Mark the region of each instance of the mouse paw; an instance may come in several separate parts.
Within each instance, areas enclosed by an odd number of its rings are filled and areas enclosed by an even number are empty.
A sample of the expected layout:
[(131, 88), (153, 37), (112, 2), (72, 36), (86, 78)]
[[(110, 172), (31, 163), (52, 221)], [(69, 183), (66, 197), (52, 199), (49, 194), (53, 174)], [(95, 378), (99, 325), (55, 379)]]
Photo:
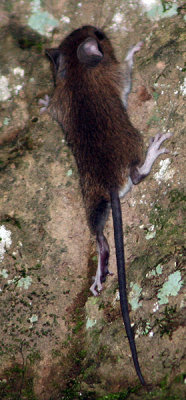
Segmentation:
[(137, 45), (132, 46), (128, 52), (126, 57), (125, 60), (126, 61), (133, 63), (133, 57), (135, 53), (141, 50), (141, 48), (143, 45), (144, 44), (143, 41), (141, 41), (136, 44)]
[[(90, 289), (90, 290), (94, 296), (98, 296), (102, 290), (102, 285), (100, 284), (101, 285), (96, 285), (98, 284), (94, 282), (91, 286)], [(97, 291), (96, 289), (97, 287)]]
[(165, 133), (166, 134), (159, 133), (154, 137), (150, 139), (149, 146), (147, 152), (147, 153), (144, 164), (140, 167), (136, 168), (136, 169), (133, 174), (132, 179), (133, 184), (137, 184), (149, 174), (151, 169), (154, 162), (158, 157), (159, 155), (169, 153), (169, 150), (164, 147), (160, 147), (163, 142), (171, 137), (173, 134), (169, 132)]
[(147, 158), (148, 156), (151, 160), (151, 162), (154, 162), (159, 155), (170, 152), (165, 148), (160, 148), (161, 144), (166, 140), (170, 138), (173, 134), (169, 132), (165, 133), (166, 134), (159, 133), (154, 137), (150, 139), (149, 147), (147, 153)]
[(133, 51), (133, 54), (136, 52), (140, 51), (142, 46), (143, 46), (144, 42), (142, 41), (139, 42), (135, 45), (133, 46), (131, 50)]
[(39, 99), (38, 104), (42, 106), (40, 109), (40, 113), (42, 113), (46, 111), (47, 111), (47, 109), (49, 105), (50, 101), (50, 97), (48, 95), (44, 95), (46, 96), (42, 99)]

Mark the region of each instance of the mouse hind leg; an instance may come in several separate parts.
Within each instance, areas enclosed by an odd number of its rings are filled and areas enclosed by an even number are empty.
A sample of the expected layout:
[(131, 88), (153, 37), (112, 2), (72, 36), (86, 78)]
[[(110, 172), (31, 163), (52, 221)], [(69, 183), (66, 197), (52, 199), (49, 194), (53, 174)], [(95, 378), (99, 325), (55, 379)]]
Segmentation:
[(103, 233), (104, 226), (108, 216), (109, 210), (109, 206), (107, 200), (102, 200), (97, 207), (93, 211), (89, 220), (91, 229), (96, 235), (97, 246), (98, 258), (98, 264), (96, 274), (94, 278), (94, 283), (91, 285), (90, 290), (93, 294), (93, 295), (97, 296), (102, 289), (102, 283), (105, 282), (107, 275), (111, 274), (108, 269), (109, 257), (109, 245), (106, 238)]
[(90, 290), (93, 294), (93, 295), (97, 296), (102, 289), (102, 283), (105, 282), (107, 275), (111, 274), (108, 269), (109, 255), (109, 246), (106, 237), (102, 234), (98, 234), (97, 237), (97, 242), (98, 260), (98, 264), (97, 268), (96, 275), (94, 278), (94, 281), (90, 288)]

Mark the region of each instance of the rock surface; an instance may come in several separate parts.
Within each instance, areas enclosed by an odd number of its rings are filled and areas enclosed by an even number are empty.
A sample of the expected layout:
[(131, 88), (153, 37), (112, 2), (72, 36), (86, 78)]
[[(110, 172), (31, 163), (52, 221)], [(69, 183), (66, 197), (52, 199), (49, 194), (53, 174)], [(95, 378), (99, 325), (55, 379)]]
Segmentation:
[[(184, 49), (184, 9), (181, 1), (164, 2), (152, 1), (71, 1), (60, 0), (56, 2), (34, 0), (30, 1), (3, 2), (0, 6), (0, 93), (0, 166), (1, 170), (0, 225), (1, 330), (0, 337), (0, 399), (54, 400), (61, 399), (163, 399), (180, 400), (184, 398), (184, 314), (183, 291), (184, 240), (183, 215), (184, 196), (183, 192), (185, 173), (183, 164), (184, 154), (184, 100), (185, 90), (183, 53)], [(44, 55), (44, 48), (56, 46), (67, 33), (84, 24), (93, 24), (104, 28), (113, 42), (118, 59), (122, 62), (128, 48), (139, 40), (144, 40), (144, 46), (135, 59), (132, 90), (129, 101), (129, 112), (132, 122), (144, 135), (146, 144), (157, 131), (173, 131), (174, 135), (167, 145), (170, 152), (156, 162), (150, 177), (136, 188), (122, 201), (127, 267), (127, 276), (129, 299), (140, 363), (147, 382), (152, 385), (150, 394), (138, 385), (120, 312), (112, 224), (110, 217), (105, 230), (111, 248), (110, 269), (115, 276), (109, 277), (99, 298), (94, 298), (90, 295), (89, 288), (96, 269), (96, 251), (95, 240), (91, 237), (87, 225), (78, 180), (76, 165), (59, 127), (46, 113), (39, 113), (38, 99), (52, 93), (53, 83), (49, 64)]]

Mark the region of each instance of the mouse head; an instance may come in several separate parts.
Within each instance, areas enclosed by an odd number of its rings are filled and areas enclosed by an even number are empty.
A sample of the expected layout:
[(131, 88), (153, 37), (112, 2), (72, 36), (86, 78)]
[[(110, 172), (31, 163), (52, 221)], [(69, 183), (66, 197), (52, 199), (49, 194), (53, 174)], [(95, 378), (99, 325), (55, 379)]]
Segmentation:
[(46, 54), (52, 62), (53, 67), (54, 79), (58, 77), (63, 78), (69, 70), (76, 69), (77, 72), (79, 65), (81, 70), (89, 68), (96, 68), (100, 63), (104, 65), (111, 62), (116, 62), (113, 49), (109, 39), (107, 37), (103, 31), (96, 28), (92, 26), (84, 26), (74, 31), (64, 39), (58, 48), (46, 49)]

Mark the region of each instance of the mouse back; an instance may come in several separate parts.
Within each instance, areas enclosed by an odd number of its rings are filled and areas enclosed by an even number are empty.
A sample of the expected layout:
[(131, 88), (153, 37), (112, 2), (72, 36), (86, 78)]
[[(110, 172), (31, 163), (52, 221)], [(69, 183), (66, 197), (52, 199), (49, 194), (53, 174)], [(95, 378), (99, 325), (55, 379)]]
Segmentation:
[(63, 40), (58, 48), (47, 49), (46, 54), (51, 60), (56, 87), (49, 108), (54, 118), (60, 123), (63, 128), (67, 142), (71, 148), (76, 160), (84, 193), (89, 192), (88, 187), (90, 183), (94, 187), (99, 186), (98, 197), (101, 190), (108, 192), (112, 186), (121, 187), (128, 173), (131, 163), (139, 163), (141, 153), (139, 147), (142, 143), (139, 134), (130, 122), (121, 98), (122, 86), (122, 77), (120, 65), (115, 56), (111, 42), (104, 32), (92, 26), (84, 26), (74, 31)]

